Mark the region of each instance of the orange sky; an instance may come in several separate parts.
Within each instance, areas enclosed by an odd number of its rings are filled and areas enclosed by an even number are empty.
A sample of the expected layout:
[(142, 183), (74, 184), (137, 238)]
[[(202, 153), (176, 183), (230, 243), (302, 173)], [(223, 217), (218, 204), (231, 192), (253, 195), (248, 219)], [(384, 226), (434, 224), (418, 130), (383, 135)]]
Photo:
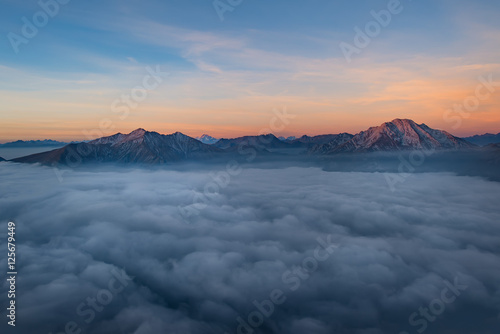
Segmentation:
[[(311, 135), (345, 132), (354, 133), (396, 118), (409, 118), (432, 127), (445, 130), (457, 136), (500, 132), (500, 86), (489, 92), (478, 78), (492, 76), (493, 82), (500, 82), (499, 64), (475, 65), (463, 65), (463, 59), (437, 59), (416, 58), (396, 63), (375, 65), (369, 61), (354, 68), (348, 68), (335, 59), (308, 67), (307, 72), (269, 75), (270, 81), (259, 87), (240, 78), (232, 78), (233, 74), (207, 75), (190, 79), (169, 78), (135, 108), (128, 108), (128, 115), (113, 112), (112, 105), (127, 89), (111, 89), (100, 84), (98, 78), (83, 84), (64, 80), (54, 86), (44, 87), (48, 74), (27, 75), (37, 88), (31, 91), (0, 91), (2, 101), (0, 141), (40, 139), (50, 139), (66, 141), (87, 139), (119, 132), (127, 133), (139, 127), (162, 133), (182, 132), (188, 135), (197, 136), (206, 133), (216, 137), (231, 137), (257, 134), (263, 131), (285, 136), (306, 134)], [(279, 131), (271, 131), (270, 122), (276, 116), (272, 111), (284, 109), (295, 117)], [(454, 111), (445, 116), (446, 111), (457, 105), (475, 101), (477, 88), (482, 95), (478, 105), (467, 115)], [(272, 95), (264, 93), (287, 81), (287, 89)], [(206, 94), (217, 96), (217, 91), (223, 91), (230, 97), (206, 98)], [(129, 80), (141, 75), (140, 66)], [(418, 71), (422, 66), (430, 69), (425, 73)]]
[[(142, 48), (150, 47), (155, 62), (118, 54), (109, 55), (101, 50), (73, 49), (64, 43), (42, 50), (42, 44), (29, 45), (34, 50), (52, 52), (59, 57), (43, 60), (51, 66), (22, 65), (21, 59), (32, 56), (41, 62), (39, 55), (26, 53), (0, 64), (0, 142), (16, 140), (49, 139), (65, 141), (89, 139), (118, 132), (127, 133), (139, 127), (166, 134), (179, 131), (191, 136), (207, 134), (217, 137), (232, 137), (270, 132), (280, 135), (313, 135), (344, 132), (355, 133), (397, 118), (407, 118), (459, 136), (500, 132), (500, 32), (494, 24), (485, 25), (483, 11), (474, 15), (472, 7), (456, 9), (448, 23), (453, 23), (454, 40), (441, 41), (432, 47), (425, 44), (435, 37), (415, 29), (402, 34), (392, 26), (352, 62), (348, 63), (341, 55), (335, 42), (352, 37), (351, 22), (346, 22), (346, 32), (338, 36), (327, 30), (302, 35), (297, 33), (240, 30), (238, 35), (219, 30), (211, 32), (170, 26), (149, 20), (129, 22), (101, 21), (103, 31), (127, 37), (125, 47), (133, 40), (142, 43), (137, 55), (146, 55)], [(157, 87), (147, 90), (147, 96), (132, 107), (126, 107), (127, 115), (123, 114), (123, 96), (131, 94), (134, 88), (143, 86), (149, 67), (167, 72)], [(282, 129), (273, 132), (269, 127), (274, 115), (273, 110), (284, 108), (295, 117)], [(274, 45), (288, 38), (315, 47), (318, 52), (288, 52), (282, 47), (294, 47), (293, 43)], [(478, 100), (473, 110), (467, 113), (448, 110)], [(486, 91), (479, 78), (492, 78), (493, 86)], [(272, 43), (262, 43), (268, 34)], [(79, 64), (70, 63), (63, 67), (65, 59)], [(174, 57), (176, 61), (167, 61), (167, 57)], [(415, 52), (424, 46), (427, 51)]]

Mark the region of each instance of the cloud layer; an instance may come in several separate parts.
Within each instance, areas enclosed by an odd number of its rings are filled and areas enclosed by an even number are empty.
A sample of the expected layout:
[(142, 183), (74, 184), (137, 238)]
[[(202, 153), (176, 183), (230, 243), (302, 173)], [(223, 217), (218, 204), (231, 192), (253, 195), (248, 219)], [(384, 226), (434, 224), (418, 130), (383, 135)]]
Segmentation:
[[(282, 291), (285, 301), (274, 309), (263, 325), (251, 329), (256, 333), (413, 333), (425, 328), (426, 333), (490, 333), (500, 325), (500, 211), (498, 204), (500, 184), (477, 178), (438, 173), (413, 175), (394, 192), (390, 191), (383, 174), (326, 172), (316, 168), (246, 169), (211, 196), (202, 210), (186, 219), (178, 208), (190, 208), (195, 193), (200, 193), (211, 180), (208, 172), (128, 169), (114, 172), (72, 171), (64, 173), (64, 182), (60, 184), (52, 168), (5, 163), (0, 166), (0, 218), (3, 226), (10, 220), (17, 223), (18, 265), (18, 333), (60, 333), (74, 325), (85, 333), (231, 333), (246, 333), (238, 319), (243, 319), (248, 325), (250, 315), (257, 310), (255, 304), (269, 299), (274, 290)], [(467, 286), (432, 322), (419, 314), (419, 307), (437, 307), (448, 284)], [(307, 274), (296, 270), (314, 256), (319, 244), (317, 238), (334, 242), (338, 247)], [(2, 226), (0, 247), (5, 248), (6, 228)], [(121, 286), (123, 290), (109, 296), (106, 291)], [(0, 267), (6, 268), (6, 258), (1, 258)], [(413, 326), (408, 318), (416, 312)], [(448, 288), (446, 297), (453, 297), (453, 291)], [(90, 306), (93, 299), (98, 301), (94, 309)]]

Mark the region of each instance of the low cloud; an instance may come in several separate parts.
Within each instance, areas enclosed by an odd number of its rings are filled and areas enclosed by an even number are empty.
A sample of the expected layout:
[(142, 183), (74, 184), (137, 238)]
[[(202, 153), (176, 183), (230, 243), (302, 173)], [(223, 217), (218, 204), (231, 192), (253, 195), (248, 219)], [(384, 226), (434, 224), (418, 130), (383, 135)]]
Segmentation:
[[(15, 329), (8, 328), (4, 320), (0, 327), (15, 333), (60, 333), (73, 321), (83, 333), (194, 333), (238, 333), (239, 318), (246, 320), (256, 309), (254, 302), (268, 300), (272, 291), (278, 289), (284, 292), (286, 299), (261, 326), (252, 329), (254, 333), (345, 333), (374, 334), (407, 332), (416, 334), (424, 325), (410, 325), (409, 317), (441, 296), (443, 289), (456, 282), (468, 286), (434, 321), (427, 320), (426, 333), (491, 333), (500, 326), (500, 211), (498, 204), (500, 184), (480, 178), (441, 173), (414, 174), (392, 192), (382, 174), (329, 172), (316, 168), (247, 168), (211, 198), (206, 207), (186, 220), (178, 209), (192, 205), (194, 196), (211, 180), (208, 171), (183, 171), (128, 169), (113, 171), (74, 170), (66, 172), (63, 183), (59, 183), (52, 168), (5, 163), (0, 166), (1, 189), (0, 194), (1, 248), (6, 249), (6, 221), (16, 221), (18, 268), (18, 321)], [(318, 238), (331, 238), (339, 247), (294, 290), (283, 278), (284, 273), (311, 257), (318, 246)], [(90, 315), (78, 315), (77, 308), (108, 289), (117, 271), (129, 278), (123, 289), (89, 321)], [(0, 267), (6, 268), (8, 262), (2, 257)], [(2, 292), (0, 298), (4, 306), (6, 297)]]

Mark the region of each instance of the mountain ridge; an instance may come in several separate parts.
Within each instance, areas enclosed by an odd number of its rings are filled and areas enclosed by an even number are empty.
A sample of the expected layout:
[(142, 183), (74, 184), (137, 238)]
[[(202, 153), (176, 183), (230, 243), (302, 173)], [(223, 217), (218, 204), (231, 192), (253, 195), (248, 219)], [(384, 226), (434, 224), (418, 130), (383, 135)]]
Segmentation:
[(290, 145), (278, 139), (275, 135), (271, 134), (262, 134), (264, 135), (252, 136), (246, 136), (229, 139), (223, 138), (219, 139), (214, 145), (214, 146), (224, 150), (227, 149), (233, 149), (243, 145), (247, 146), (251, 146), (259, 149), (266, 148), (286, 148)]
[(61, 142), (48, 139), (44, 139), (46, 140), (27, 140), (29, 141), (20, 140), (9, 142), (2, 144), (0, 144), (0, 147), (8, 148), (13, 147), (11, 148), (20, 147), (28, 147), (49, 146), (61, 146), (69, 144), (70, 143), (65, 142)]
[(45, 164), (72, 164), (92, 162), (142, 163), (150, 164), (153, 163), (164, 163), (183, 160), (191, 158), (206, 158), (220, 151), (218, 149), (200, 142), (195, 139), (178, 132), (170, 135), (163, 135), (156, 132), (149, 132), (143, 129), (137, 129), (128, 134), (124, 134), (118, 133), (114, 135), (100, 138), (91, 141), (87, 143), (82, 143), (70, 144), (62, 148), (47, 152), (36, 154), (11, 160), (17, 162), (25, 162), (30, 163), (37, 162)]
[(490, 144), (495, 144), (500, 143), (500, 133), (496, 134), (486, 133), (487, 134), (477, 135), (462, 138), (470, 142), (479, 146), (486, 146)]
[(390, 151), (413, 150), (451, 150), (472, 149), (478, 147), (461, 138), (456, 137), (445, 131), (433, 129), (424, 124), (418, 124), (408, 119), (395, 119), (356, 134), (342, 133), (334, 135), (308, 136), (283, 141), (272, 134), (265, 134), (257, 136), (245, 136), (231, 139), (223, 138), (212, 144), (206, 144), (195, 138), (190, 137), (179, 132), (167, 135), (139, 128), (127, 134), (117, 133), (113, 135), (95, 139), (88, 142), (72, 143), (58, 149), (14, 159), (13, 162), (52, 164), (69, 164), (73, 161), (90, 162), (108, 162), (158, 164), (186, 160), (201, 160), (215, 157), (222, 153), (234, 154), (240, 152), (242, 148), (252, 148), (255, 152), (280, 154), (288, 150), (294, 154), (304, 154), (327, 155), (352, 152)]
[(463, 139), (454, 136), (445, 131), (432, 129), (424, 124), (420, 124), (408, 119), (394, 119), (393, 121), (384, 123), (376, 127), (372, 127), (353, 136), (353, 138), (339, 145), (325, 144), (313, 147), (309, 152), (311, 153), (328, 154), (351, 152), (366, 152), (375, 151), (408, 150), (463, 149), (477, 146)]

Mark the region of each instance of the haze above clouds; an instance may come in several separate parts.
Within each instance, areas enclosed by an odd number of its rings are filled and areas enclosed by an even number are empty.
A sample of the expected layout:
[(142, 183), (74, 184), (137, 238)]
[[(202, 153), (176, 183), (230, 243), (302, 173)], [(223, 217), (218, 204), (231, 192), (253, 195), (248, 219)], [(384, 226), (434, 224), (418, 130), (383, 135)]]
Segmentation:
[[(271, 291), (281, 288), (287, 299), (255, 333), (381, 333), (417, 332), (408, 322), (409, 316), (440, 296), (448, 280), (469, 286), (434, 322), (428, 322), (427, 333), (491, 333), (500, 326), (500, 211), (498, 204), (500, 184), (475, 177), (462, 177), (446, 173), (414, 174), (391, 193), (383, 174), (326, 172), (318, 168), (245, 169), (224, 188), (210, 197), (198, 214), (185, 219), (178, 208), (188, 208), (211, 180), (208, 172), (128, 169), (111, 172), (68, 171), (60, 184), (52, 168), (4, 163), (0, 167), (0, 217), (2, 224), (0, 247), (6, 249), (5, 224), (9, 219), (17, 222), (18, 252), (18, 333), (59, 333), (70, 320), (88, 333), (236, 333), (239, 317), (246, 319), (255, 308), (253, 302), (268, 299)], [(89, 324), (75, 313), (80, 304), (108, 286), (113, 271), (121, 268), (133, 279)], [(317, 239), (330, 237), (339, 247), (294, 291), (282, 279), (283, 274), (313, 254), (318, 245)], [(6, 258), (1, 257), (0, 266), (6, 268)], [(6, 296), (1, 294), (2, 306)]]

